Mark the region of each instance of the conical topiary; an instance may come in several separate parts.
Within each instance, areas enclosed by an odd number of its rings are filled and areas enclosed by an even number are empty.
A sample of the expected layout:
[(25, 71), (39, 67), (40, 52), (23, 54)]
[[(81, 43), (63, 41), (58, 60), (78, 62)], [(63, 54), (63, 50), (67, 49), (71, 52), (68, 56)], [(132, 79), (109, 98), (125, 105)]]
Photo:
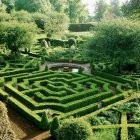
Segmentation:
[(50, 131), (51, 135), (55, 137), (56, 138), (58, 134), (57, 132), (60, 126), (60, 122), (58, 117), (54, 117), (51, 123), (50, 127)]
[(43, 129), (48, 129), (49, 127), (49, 121), (47, 113), (44, 111), (42, 114), (41, 122), (40, 123), (40, 127)]
[(50, 70), (49, 69), (47, 64), (46, 63), (45, 70), (46, 71)]

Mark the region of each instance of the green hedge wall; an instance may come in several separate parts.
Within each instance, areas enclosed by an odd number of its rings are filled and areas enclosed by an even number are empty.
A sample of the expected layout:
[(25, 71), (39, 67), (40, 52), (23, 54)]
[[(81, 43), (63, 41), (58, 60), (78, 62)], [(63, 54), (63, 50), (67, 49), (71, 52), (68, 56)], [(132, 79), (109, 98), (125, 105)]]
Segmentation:
[(69, 27), (69, 31), (74, 32), (81, 32), (90, 31), (92, 27), (93, 28), (95, 25), (92, 23), (80, 23), (78, 24), (70, 24)]

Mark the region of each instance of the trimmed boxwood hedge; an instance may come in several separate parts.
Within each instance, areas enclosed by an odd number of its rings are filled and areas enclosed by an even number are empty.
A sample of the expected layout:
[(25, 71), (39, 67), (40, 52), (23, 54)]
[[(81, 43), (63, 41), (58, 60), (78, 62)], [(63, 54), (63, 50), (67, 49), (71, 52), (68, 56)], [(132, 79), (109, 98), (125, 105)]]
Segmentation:
[(85, 23), (73, 24), (73, 23), (69, 25), (69, 30), (72, 32), (81, 32), (90, 31), (92, 27), (93, 28), (95, 26), (94, 23)]
[[(21, 107), (21, 112), (27, 117), (34, 122), (43, 129), (48, 127), (49, 124), (45, 126), (41, 124), (41, 113), (47, 110), (53, 111), (53, 115), (56, 114), (61, 118), (72, 116), (70, 115), (77, 116), (83, 116), (91, 113), (99, 109), (99, 104), (102, 104), (102, 107), (112, 104), (123, 99), (124, 99), (123, 91), (124, 85), (123, 83), (97, 75), (94, 76), (85, 74), (71, 73), (62, 73), (51, 71), (45, 71), (41, 72), (32, 70), (32, 72), (22, 71), (17, 72), (12, 74), (8, 76), (4, 76), (8, 83), (4, 84), (4, 89), (0, 90), (0, 98), (7, 100), (7, 97), (9, 103), (20, 111)], [(111, 86), (113, 86), (117, 90), (116, 94), (112, 91)], [(50, 122), (52, 118), (48, 118), (49, 123)], [(35, 113), (35, 117), (31, 116)]]
[(105, 106), (112, 104), (116, 102), (124, 99), (124, 94), (122, 94), (124, 93), (120, 94), (113, 96), (113, 97), (102, 100), (102, 105)]
[(123, 84), (130, 83), (128, 84), (133, 85), (133, 81), (131, 80), (126, 79), (122, 78), (109, 74), (98, 71), (94, 70), (93, 70), (90, 72), (94, 75), (99, 76), (103, 78), (110, 79), (110, 80), (118, 82)]

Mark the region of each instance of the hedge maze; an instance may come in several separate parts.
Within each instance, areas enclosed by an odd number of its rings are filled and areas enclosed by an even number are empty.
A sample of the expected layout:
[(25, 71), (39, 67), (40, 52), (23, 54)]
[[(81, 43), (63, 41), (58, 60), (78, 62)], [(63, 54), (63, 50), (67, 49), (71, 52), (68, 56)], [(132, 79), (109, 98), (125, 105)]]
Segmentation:
[[(113, 128), (117, 135), (120, 131), (120, 136), (122, 140), (127, 140), (129, 132), (129, 129), (135, 128), (139, 128), (140, 124), (128, 123), (128, 113), (123, 113), (117, 110), (113, 105), (122, 104), (127, 102), (134, 101), (137, 97), (138, 101), (140, 97), (138, 93), (129, 94), (130, 90), (133, 92), (132, 88), (136, 87), (132, 80), (118, 77), (98, 71), (92, 69), (92, 75), (83, 74), (67, 72), (45, 71), (39, 71), (39, 67), (35, 64), (30, 69), (29, 66), (36, 61), (32, 60), (29, 64), (23, 64), (21, 65), (17, 64), (17, 70), (14, 69), (15, 65), (11, 63), (2, 63), (1, 67), (0, 80), (0, 100), (4, 100), (10, 105), (21, 113), (28, 119), (38, 126), (43, 129), (48, 129), (51, 122), (54, 117), (57, 116), (61, 119), (71, 116), (77, 117), (81, 116), (89, 118), (92, 116), (104, 116), (102, 112), (105, 111), (114, 111), (114, 115), (117, 112), (120, 121), (116, 122), (116, 124), (93, 125), (93, 131), (104, 129), (111, 129)], [(134, 78), (139, 78), (136, 74)]]
[[(116, 102), (122, 100), (126, 98), (126, 91), (124, 91), (126, 87), (124, 82), (116, 82), (115, 80), (104, 78), (101, 76), (73, 73), (62, 73), (51, 71), (38, 71), (38, 68), (27, 68), (13, 71), (2, 72), (0, 75), (1, 77), (1, 86), (0, 93), (0, 97), (7, 101), (9, 104), (15, 108), (25, 116), (39, 126), (44, 129), (46, 129), (54, 116), (58, 116), (62, 118), (70, 116), (83, 116), (93, 112), (104, 107)], [(47, 121), (46, 126), (42, 125), (43, 121)]]
[[(8, 58), (4, 58), (6, 59), (6, 61), (2, 60), (4, 61), (0, 61), (0, 76), (4, 76), (4, 73), (7, 72), (14, 73), (14, 71), (21, 70), (21, 69), (24, 70), (26, 68), (34, 68), (39, 67), (40, 62), (41, 64), (41, 59), (32, 57), (28, 57), (28, 58), (23, 57), (22, 59), (23, 59), (21, 63), (21, 60), (8, 60)], [(5, 75), (7, 75), (6, 73)]]

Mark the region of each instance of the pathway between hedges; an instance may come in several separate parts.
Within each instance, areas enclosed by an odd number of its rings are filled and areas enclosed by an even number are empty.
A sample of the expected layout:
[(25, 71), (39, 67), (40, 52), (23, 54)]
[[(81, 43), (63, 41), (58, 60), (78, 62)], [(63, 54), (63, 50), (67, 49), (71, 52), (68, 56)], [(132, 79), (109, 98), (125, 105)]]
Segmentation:
[(56, 62), (51, 62), (47, 61), (42, 65), (40, 67), (40, 71), (43, 71), (45, 68), (47, 64), (49, 69), (50, 67), (55, 66), (60, 66), (65, 64), (70, 65), (74, 65), (83, 67), (85, 71), (85, 73), (90, 74), (91, 74), (91, 71), (90, 64), (84, 64), (70, 63)]
[[(9, 120), (10, 120), (11, 126), (13, 130), (16, 134), (18, 139), (23, 140), (53, 140), (50, 135), (49, 131), (43, 131), (41, 130), (31, 122), (25, 118), (24, 118), (22, 114), (18, 113), (18, 111), (17, 111), (8, 105), (7, 105)], [(49, 68), (52, 66), (56, 65), (60, 66), (64, 64), (73, 65), (75, 65), (83, 67), (85, 71), (85, 73), (90, 74), (90, 64), (83, 64), (69, 63), (65, 63), (51, 62), (47, 62), (49, 61), (46, 62), (40, 66), (40, 71), (43, 71), (45, 68), (47, 64)]]
[(38, 126), (33, 125), (33, 123), (28, 120), (20, 113), (14, 109), (9, 105), (6, 106), (8, 110), (8, 115), (12, 130), (14, 131), (18, 140), (53, 140), (53, 138), (51, 138), (51, 136), (49, 132), (50, 131), (43, 131), (37, 127)]

